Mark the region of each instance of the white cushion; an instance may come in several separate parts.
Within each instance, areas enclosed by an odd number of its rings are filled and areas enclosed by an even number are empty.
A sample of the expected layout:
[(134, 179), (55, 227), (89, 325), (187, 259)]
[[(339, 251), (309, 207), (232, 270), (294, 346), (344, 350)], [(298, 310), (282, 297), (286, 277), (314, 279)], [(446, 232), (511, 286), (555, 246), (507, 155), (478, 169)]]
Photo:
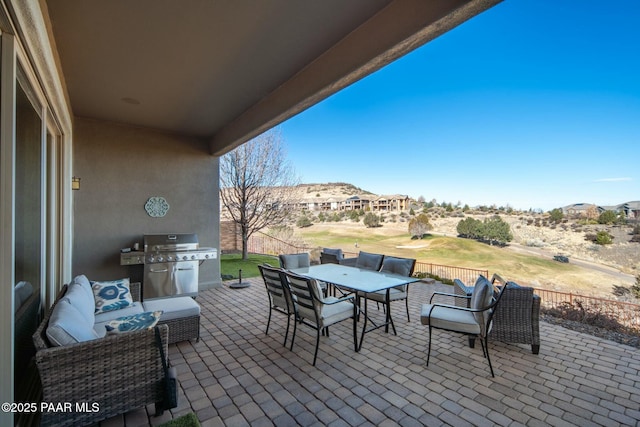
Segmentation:
[(83, 314), (70, 303), (68, 299), (64, 298), (58, 301), (51, 314), (46, 332), (48, 338), (52, 345), (57, 346), (62, 346), (80, 342), (88, 341), (99, 337), (93, 329), (91, 324), (87, 322)]
[(481, 331), (478, 323), (475, 319), (472, 313), (466, 310), (457, 309), (452, 306), (437, 306), (432, 309), (432, 304), (423, 304), (421, 311), (421, 324), (426, 325), (431, 324), (432, 327), (457, 331), (464, 333), (479, 335)]
[(173, 298), (168, 298), (148, 300), (143, 302), (144, 311), (150, 312), (159, 311), (163, 311), (161, 320), (166, 321), (181, 318), (196, 316), (200, 315), (200, 306), (192, 297), (175, 297)]
[(121, 309), (100, 313), (95, 315), (95, 323), (107, 322), (115, 319), (120, 317), (133, 315), (142, 313), (142, 312), (150, 310), (145, 310), (140, 302), (134, 302), (129, 306)]
[(89, 293), (84, 289), (84, 285), (72, 282), (69, 286), (63, 298), (67, 300), (72, 305), (82, 314), (88, 324), (92, 327), (95, 322), (95, 318), (94, 314), (95, 308), (95, 302), (90, 288), (88, 289)]

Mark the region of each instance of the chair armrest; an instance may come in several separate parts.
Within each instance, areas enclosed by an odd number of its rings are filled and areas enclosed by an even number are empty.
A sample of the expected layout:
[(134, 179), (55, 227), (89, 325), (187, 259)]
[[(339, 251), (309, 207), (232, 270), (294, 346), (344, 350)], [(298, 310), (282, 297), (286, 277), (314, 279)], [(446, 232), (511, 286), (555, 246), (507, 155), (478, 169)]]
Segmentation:
[(354, 296), (352, 295), (348, 296), (344, 296), (333, 301), (328, 301), (330, 302), (324, 301), (322, 301), (322, 304), (327, 305), (331, 305), (346, 301), (354, 302)]
[[(434, 292), (431, 297), (429, 301), (429, 303), (431, 303), (436, 295), (441, 296), (453, 297), (455, 300), (460, 299), (466, 300), (471, 298), (470, 296), (464, 295), (455, 294), (440, 292)], [(465, 306), (466, 308), (466, 303)]]

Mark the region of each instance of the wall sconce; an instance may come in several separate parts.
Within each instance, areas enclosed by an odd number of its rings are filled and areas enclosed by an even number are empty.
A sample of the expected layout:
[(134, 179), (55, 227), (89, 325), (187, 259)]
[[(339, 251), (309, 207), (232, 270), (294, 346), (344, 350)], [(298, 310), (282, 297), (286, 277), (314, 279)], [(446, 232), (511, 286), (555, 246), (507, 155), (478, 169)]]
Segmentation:
[(77, 177), (73, 176), (75, 177), (72, 177), (72, 190), (79, 190), (80, 188), (80, 184), (81, 178)]

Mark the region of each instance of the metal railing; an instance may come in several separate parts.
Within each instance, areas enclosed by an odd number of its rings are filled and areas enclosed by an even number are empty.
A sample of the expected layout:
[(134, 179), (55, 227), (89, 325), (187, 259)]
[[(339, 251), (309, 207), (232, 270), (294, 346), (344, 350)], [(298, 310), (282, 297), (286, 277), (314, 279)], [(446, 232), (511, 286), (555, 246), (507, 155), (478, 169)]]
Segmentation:
[(483, 275), (488, 278), (488, 270), (483, 270), (468, 268), (443, 265), (421, 262), (416, 262), (414, 273), (423, 273), (435, 278), (447, 281), (448, 282), (457, 279), (461, 280), (464, 283), (469, 286), (475, 283), (479, 275)]
[(247, 248), (249, 253), (272, 255), (306, 252), (311, 250), (312, 248), (308, 246), (300, 246), (279, 239), (261, 232), (254, 234), (248, 239)]
[(608, 317), (614, 319), (622, 325), (636, 329), (640, 328), (640, 304), (597, 297), (581, 295), (569, 292), (561, 292), (537, 288), (534, 288), (534, 292), (541, 297), (541, 307), (544, 309), (567, 310), (573, 310), (582, 311), (585, 317), (598, 315)]
[[(640, 304), (577, 294), (569, 292), (561, 292), (537, 288), (533, 289), (541, 298), (541, 306), (545, 309), (553, 309), (560, 310), (571, 307), (591, 313), (596, 313), (616, 319), (622, 325), (634, 328), (640, 328)], [(480, 274), (489, 277), (488, 270), (459, 267), (420, 262), (416, 262), (414, 274), (424, 274), (447, 282), (457, 278), (468, 286), (472, 286)], [(248, 251), (252, 253), (275, 255), (287, 253), (311, 252), (319, 248), (306, 245), (301, 246), (281, 240), (263, 233), (256, 233), (248, 240)], [(344, 252), (345, 257), (356, 257), (357, 253)]]

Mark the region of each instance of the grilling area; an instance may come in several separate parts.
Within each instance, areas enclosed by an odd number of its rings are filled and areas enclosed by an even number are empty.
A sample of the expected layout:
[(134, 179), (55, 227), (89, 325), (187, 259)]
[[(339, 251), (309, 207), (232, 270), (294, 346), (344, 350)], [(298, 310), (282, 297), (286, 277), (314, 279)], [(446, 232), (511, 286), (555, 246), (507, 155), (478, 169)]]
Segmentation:
[(179, 296), (197, 296), (198, 290), (199, 267), (203, 262), (215, 259), (217, 255), (217, 248), (200, 248), (198, 236), (192, 232), (184, 234), (156, 234), (143, 236), (143, 253), (136, 250), (135, 245), (133, 251), (127, 248), (121, 253), (120, 260), (121, 265), (129, 266), (144, 265), (142, 299), (165, 298)]
[(157, 425), (193, 411), (204, 426), (283, 425), (453, 425), (457, 426), (508, 425), (602, 425), (613, 426), (636, 425), (640, 417), (640, 391), (639, 384), (640, 352), (633, 348), (543, 322), (539, 325), (544, 341), (537, 356), (527, 345), (490, 342), (496, 377), (491, 378), (480, 348), (468, 349), (466, 337), (434, 333), (430, 366), (426, 367), (427, 328), (419, 323), (420, 307), (434, 291), (451, 292), (451, 286), (418, 282), (412, 285), (410, 302), (411, 322), (399, 313), (397, 320), (398, 335), (373, 332), (359, 354), (352, 350), (349, 324), (333, 325), (330, 337), (323, 337), (316, 367), (311, 365), (315, 338), (312, 331), (300, 329), (293, 352), (281, 344), (287, 320), (282, 316), (273, 316), (268, 336), (264, 333), (268, 312), (266, 291), (261, 278), (250, 278), (251, 286), (243, 289), (220, 288), (201, 291), (198, 297), (202, 310), (200, 341), (183, 341), (169, 346), (169, 358), (178, 371), (180, 382), (178, 407), (154, 418), (153, 405), (101, 422), (103, 426)]

